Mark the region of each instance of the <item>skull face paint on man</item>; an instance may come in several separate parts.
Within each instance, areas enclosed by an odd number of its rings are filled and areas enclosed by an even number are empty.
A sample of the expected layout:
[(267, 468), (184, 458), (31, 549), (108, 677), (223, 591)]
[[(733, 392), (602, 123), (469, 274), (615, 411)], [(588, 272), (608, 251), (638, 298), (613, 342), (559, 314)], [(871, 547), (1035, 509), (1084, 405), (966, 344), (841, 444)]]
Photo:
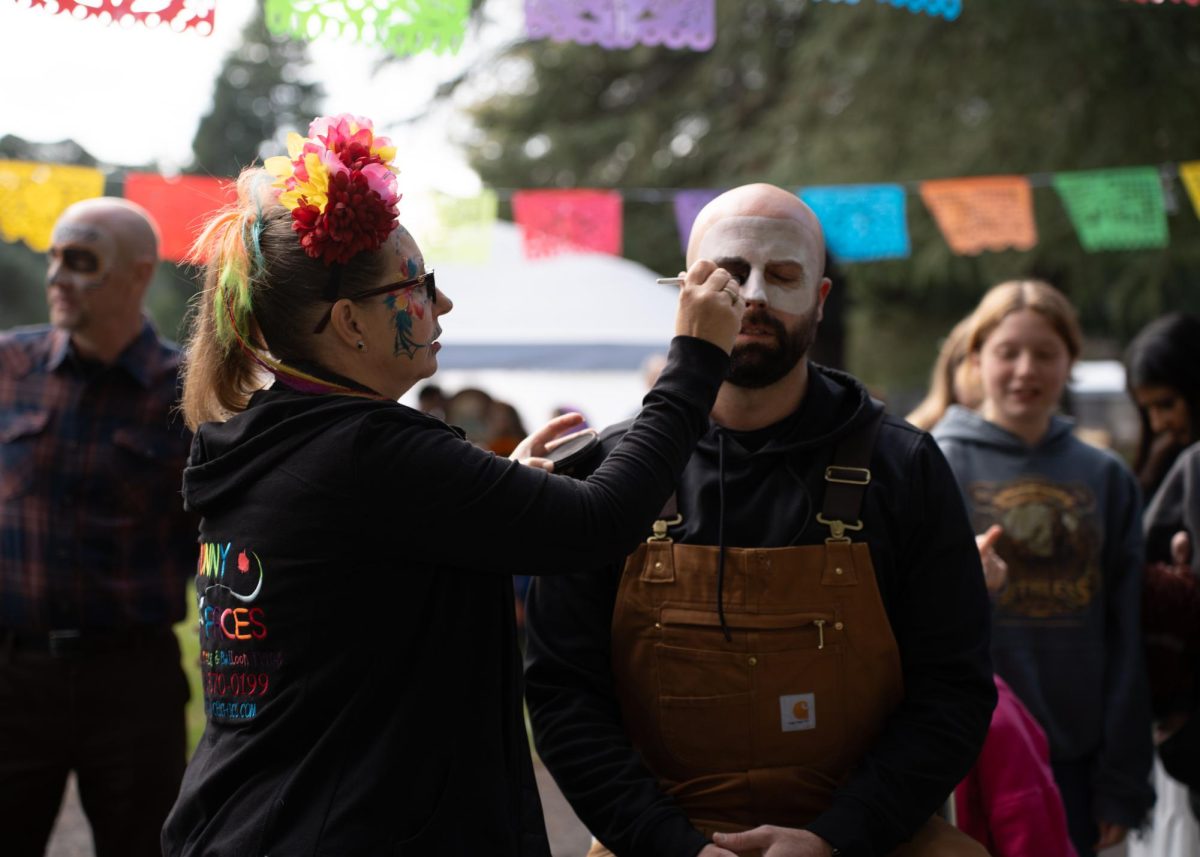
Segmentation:
[(56, 225), (48, 254), (47, 287), (51, 324), (71, 332), (87, 327), (93, 308), (93, 300), (91, 294), (105, 285), (118, 259), (118, 245), (113, 235), (93, 224), (68, 217)]
[(747, 306), (739, 336), (734, 347), (728, 380), (736, 386), (760, 389), (781, 379), (806, 356), (814, 341), (828, 286), (822, 275), (824, 256), (811, 231), (804, 224), (793, 218), (749, 215), (735, 215), (717, 219), (708, 225), (695, 248), (695, 257), (709, 259), (735, 277)]
[(698, 246), (698, 257), (709, 259), (732, 274), (739, 283), (744, 300), (748, 303), (758, 301), (778, 310), (793, 314), (802, 314), (811, 310), (814, 302), (813, 286), (818, 281), (822, 260), (813, 258), (810, 238), (801, 224), (794, 220), (774, 217), (750, 216), (734, 216), (718, 220), (707, 228)]

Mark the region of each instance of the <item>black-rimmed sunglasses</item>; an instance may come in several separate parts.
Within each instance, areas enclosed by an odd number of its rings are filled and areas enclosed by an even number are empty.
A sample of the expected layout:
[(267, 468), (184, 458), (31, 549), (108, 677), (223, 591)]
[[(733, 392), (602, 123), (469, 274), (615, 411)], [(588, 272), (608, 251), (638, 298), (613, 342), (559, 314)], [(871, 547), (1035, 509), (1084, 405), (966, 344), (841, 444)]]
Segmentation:
[[(406, 280), (367, 290), (356, 295), (346, 296), (350, 300), (357, 301), (392, 292), (424, 286), (427, 298), (431, 305), (437, 302), (437, 295), (434, 272), (432, 269), (421, 275)], [(314, 329), (313, 334), (320, 334), (328, 324), (332, 316), (332, 306), (329, 312), (324, 315)]]

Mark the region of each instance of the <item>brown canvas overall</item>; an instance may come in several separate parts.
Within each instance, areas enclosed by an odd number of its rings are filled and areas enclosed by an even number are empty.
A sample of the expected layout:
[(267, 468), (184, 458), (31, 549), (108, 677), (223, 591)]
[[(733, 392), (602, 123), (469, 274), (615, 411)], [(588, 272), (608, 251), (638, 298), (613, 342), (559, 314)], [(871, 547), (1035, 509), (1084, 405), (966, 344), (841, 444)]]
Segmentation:
[[(703, 833), (745, 830), (765, 823), (800, 828), (830, 807), (832, 794), (872, 745), (904, 694), (899, 651), (882, 603), (867, 544), (851, 542), (840, 525), (824, 544), (768, 549), (726, 548), (723, 597), (727, 642), (717, 614), (717, 547), (673, 544), (659, 523), (656, 536), (638, 548), (627, 560), (619, 588), (612, 625), (613, 670), (624, 722), (632, 742), (662, 785)], [(894, 855), (933, 857), (987, 854), (975, 841), (935, 817)], [(612, 854), (596, 842), (589, 857)], [(831, 467), (828, 471), (858, 471), (869, 479), (866, 469)]]

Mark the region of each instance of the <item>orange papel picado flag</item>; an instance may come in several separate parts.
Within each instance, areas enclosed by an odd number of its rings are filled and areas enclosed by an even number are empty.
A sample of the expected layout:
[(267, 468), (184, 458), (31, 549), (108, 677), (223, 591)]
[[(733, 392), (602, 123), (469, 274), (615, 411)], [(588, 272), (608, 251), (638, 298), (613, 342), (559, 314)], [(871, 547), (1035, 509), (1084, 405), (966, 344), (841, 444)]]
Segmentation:
[(975, 255), (985, 251), (999, 251), (1007, 249), (1030, 250), (1038, 241), (1029, 180), (1023, 176), (988, 176), (981, 177), (928, 181), (921, 184), (920, 195), (931, 212), (951, 249), (959, 255)]

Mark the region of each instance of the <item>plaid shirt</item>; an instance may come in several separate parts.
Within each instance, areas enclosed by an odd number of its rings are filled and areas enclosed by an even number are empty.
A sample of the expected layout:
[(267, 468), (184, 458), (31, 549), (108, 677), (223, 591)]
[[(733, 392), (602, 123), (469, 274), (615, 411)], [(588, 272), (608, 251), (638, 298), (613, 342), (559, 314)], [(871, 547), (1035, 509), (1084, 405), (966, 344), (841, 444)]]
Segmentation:
[(180, 481), (191, 439), (176, 411), (179, 351), (159, 338), (149, 323), (110, 367), (79, 357), (65, 331), (43, 326), (0, 333), (0, 630), (37, 632), (55, 629), (105, 630), (174, 623), (184, 617), (184, 585), (194, 571), (198, 521), (183, 509)]

